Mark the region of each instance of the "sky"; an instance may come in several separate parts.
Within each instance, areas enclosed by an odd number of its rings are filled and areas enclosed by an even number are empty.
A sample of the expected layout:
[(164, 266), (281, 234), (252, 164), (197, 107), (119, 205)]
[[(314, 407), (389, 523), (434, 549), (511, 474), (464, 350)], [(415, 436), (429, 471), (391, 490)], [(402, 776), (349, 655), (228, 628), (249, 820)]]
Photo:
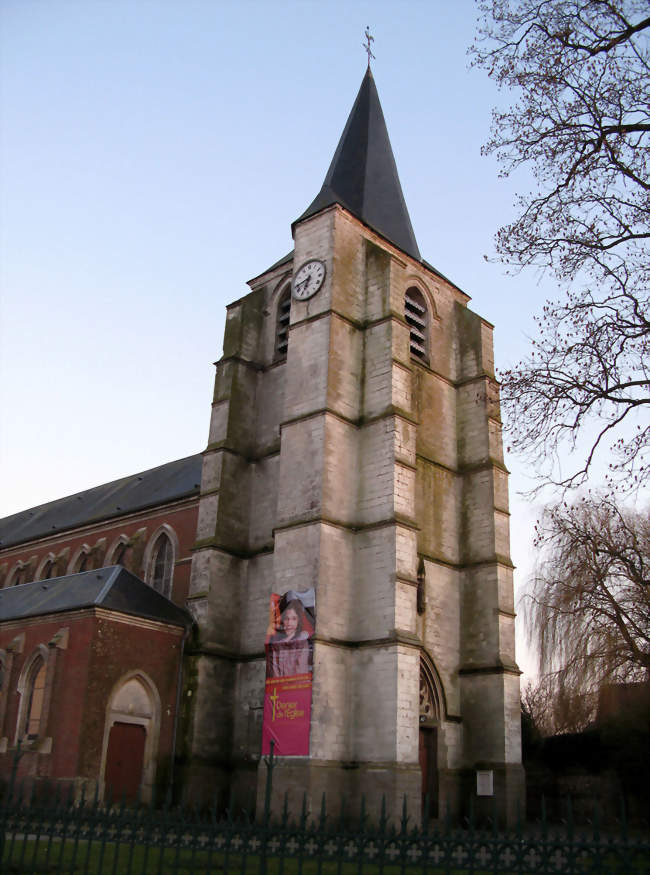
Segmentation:
[[(535, 314), (556, 290), (551, 280), (531, 273), (510, 277), (494, 257), (493, 234), (515, 216), (514, 196), (532, 185), (526, 170), (503, 180), (494, 159), (480, 155), (488, 136), (492, 106), (512, 98), (499, 94), (486, 74), (468, 67), (467, 49), (475, 35), (476, 11), (472, 0), (405, 2), (163, 0), (5, 0), (0, 6), (0, 516), (201, 451), (206, 446), (215, 361), (221, 356), (225, 305), (247, 293), (246, 283), (292, 249), (291, 225), (318, 192), (365, 71), (364, 30), (368, 24), (374, 37), (372, 66), (410, 216), (422, 256), (472, 297), (471, 308), (494, 324), (496, 364), (503, 370), (527, 352)], [(531, 534), (540, 507), (520, 493), (530, 487), (526, 465), (511, 456), (512, 552), (519, 592), (532, 565)], [(519, 624), (520, 663), (531, 672)]]

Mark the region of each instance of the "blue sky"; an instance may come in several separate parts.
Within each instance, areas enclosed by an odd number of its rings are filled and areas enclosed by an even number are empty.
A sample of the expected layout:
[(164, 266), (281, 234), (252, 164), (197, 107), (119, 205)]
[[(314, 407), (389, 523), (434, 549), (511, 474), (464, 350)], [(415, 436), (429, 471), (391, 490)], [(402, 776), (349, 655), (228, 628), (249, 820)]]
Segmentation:
[[(226, 303), (247, 293), (247, 282), (292, 248), (290, 225), (317, 194), (364, 73), (363, 31), (368, 24), (375, 38), (373, 70), (421, 255), (472, 296), (472, 308), (495, 324), (496, 363), (503, 369), (525, 352), (534, 314), (555, 287), (531, 273), (509, 278), (501, 264), (487, 262), (495, 230), (514, 216), (514, 192), (531, 187), (528, 175), (499, 180), (496, 162), (479, 154), (489, 132), (491, 107), (501, 98), (484, 72), (469, 70), (466, 51), (474, 36), (476, 9), (470, 0), (454, 2), (220, 2), (216, 0), (4, 0), (0, 12), (0, 417), (1, 515), (6, 514), (202, 450), (207, 440), (214, 361), (220, 356)], [(513, 557), (521, 580), (531, 564), (530, 532), (537, 510), (516, 493), (526, 487), (524, 466), (512, 458)]]

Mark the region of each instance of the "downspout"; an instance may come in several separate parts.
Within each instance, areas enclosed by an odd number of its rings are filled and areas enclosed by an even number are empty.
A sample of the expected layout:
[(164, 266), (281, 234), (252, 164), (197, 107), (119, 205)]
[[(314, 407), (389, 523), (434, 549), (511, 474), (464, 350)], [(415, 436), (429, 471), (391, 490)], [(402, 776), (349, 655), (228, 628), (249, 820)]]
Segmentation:
[(180, 704), (182, 691), (183, 679), (184, 648), (189, 636), (191, 630), (191, 626), (186, 626), (181, 642), (180, 656), (178, 668), (175, 710), (173, 728), (169, 777), (167, 792), (167, 801), (171, 806), (172, 795), (174, 783), (175, 765), (175, 754), (176, 750), (179, 716), (180, 718)]

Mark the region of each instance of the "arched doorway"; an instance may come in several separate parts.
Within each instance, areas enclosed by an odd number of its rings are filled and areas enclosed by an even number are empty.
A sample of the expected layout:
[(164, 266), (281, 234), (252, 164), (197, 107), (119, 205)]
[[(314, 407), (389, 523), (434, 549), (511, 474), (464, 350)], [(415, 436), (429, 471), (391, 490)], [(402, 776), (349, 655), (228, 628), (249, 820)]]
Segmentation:
[(437, 818), (439, 814), (438, 749), (438, 735), (441, 714), (440, 703), (440, 697), (433, 669), (425, 658), (421, 656), (420, 665), (419, 735), (419, 762), (422, 779), (421, 791), (422, 795), (422, 814), (428, 811), (429, 819)]
[(160, 720), (160, 707), (158, 694), (152, 682), (142, 673), (133, 673), (120, 681), (116, 686), (108, 703), (105, 731), (102, 775), (104, 793), (107, 799), (118, 802), (150, 801), (155, 773), (155, 766)]

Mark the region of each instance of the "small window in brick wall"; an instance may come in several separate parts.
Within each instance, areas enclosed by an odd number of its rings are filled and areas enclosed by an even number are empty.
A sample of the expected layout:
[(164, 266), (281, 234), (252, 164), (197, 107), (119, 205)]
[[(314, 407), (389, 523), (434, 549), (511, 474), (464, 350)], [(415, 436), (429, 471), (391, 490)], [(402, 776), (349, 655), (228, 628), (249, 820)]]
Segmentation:
[(289, 285), (282, 294), (279, 301), (277, 313), (275, 355), (276, 360), (280, 360), (285, 359), (287, 355), (289, 332), (291, 297), (291, 288)]
[(404, 301), (405, 318), (410, 330), (410, 355), (425, 362), (428, 358), (428, 310), (422, 293), (416, 287), (411, 287), (406, 291)]
[(27, 690), (27, 703), (25, 711), (25, 720), (24, 735), (29, 739), (34, 739), (38, 737), (41, 723), (45, 690), (46, 668), (44, 660), (40, 656), (35, 659), (28, 676)]
[(151, 584), (154, 589), (166, 597), (171, 599), (171, 589), (174, 560), (173, 547), (170, 539), (165, 533), (161, 533), (157, 540), (153, 553), (151, 575)]
[(9, 581), (9, 585), (13, 586), (22, 584), (28, 582), (28, 566), (19, 564), (13, 571)]
[(126, 556), (128, 548), (128, 544), (125, 542), (121, 542), (115, 550), (111, 564), (116, 565), (126, 565)]
[(46, 580), (53, 578), (55, 575), (55, 564), (53, 560), (49, 560), (45, 565), (42, 570), (41, 579)]

